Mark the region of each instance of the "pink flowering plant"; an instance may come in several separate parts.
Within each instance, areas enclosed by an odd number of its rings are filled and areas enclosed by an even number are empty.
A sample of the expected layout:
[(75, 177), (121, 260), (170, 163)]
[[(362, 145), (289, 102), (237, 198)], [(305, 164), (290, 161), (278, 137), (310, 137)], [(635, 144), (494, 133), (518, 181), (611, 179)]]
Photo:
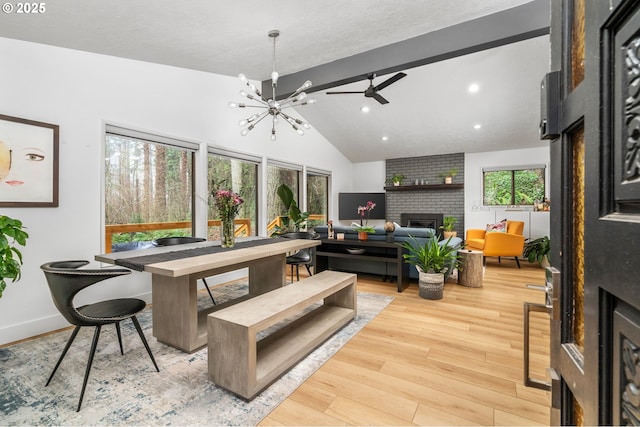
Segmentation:
[(224, 248), (232, 248), (235, 244), (235, 228), (234, 217), (238, 214), (240, 206), (243, 202), (243, 199), (237, 194), (229, 190), (218, 190), (214, 192), (215, 205), (222, 222), (221, 245)]
[(361, 232), (374, 233), (375, 231), (374, 227), (368, 226), (368, 222), (371, 210), (372, 210), (377, 206), (373, 201), (368, 201), (365, 206), (359, 206), (357, 210), (358, 215), (360, 219), (360, 223), (359, 225), (355, 223), (352, 224), (357, 231)]
[(238, 213), (241, 205), (244, 201), (239, 195), (229, 190), (218, 190), (214, 192), (215, 205), (219, 215), (222, 220), (233, 220)]

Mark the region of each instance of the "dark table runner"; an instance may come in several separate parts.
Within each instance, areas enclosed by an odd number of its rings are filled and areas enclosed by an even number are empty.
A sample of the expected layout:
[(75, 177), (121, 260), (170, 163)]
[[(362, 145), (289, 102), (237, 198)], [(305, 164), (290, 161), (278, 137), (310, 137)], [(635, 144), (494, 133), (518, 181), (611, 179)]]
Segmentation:
[(120, 258), (114, 260), (115, 264), (138, 271), (144, 271), (144, 265), (204, 255), (252, 247), (260, 246), (273, 243), (277, 243), (280, 240), (268, 238), (263, 238), (249, 241), (237, 242), (233, 248), (223, 248), (219, 245), (213, 246), (209, 246), (198, 248), (179, 250), (143, 256)]

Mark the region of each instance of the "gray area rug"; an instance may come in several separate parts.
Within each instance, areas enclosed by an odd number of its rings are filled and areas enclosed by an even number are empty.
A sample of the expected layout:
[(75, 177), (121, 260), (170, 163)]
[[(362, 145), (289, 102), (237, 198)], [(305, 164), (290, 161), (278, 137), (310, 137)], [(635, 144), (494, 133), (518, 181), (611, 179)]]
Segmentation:
[[(358, 316), (249, 403), (210, 382), (207, 375), (207, 348), (190, 355), (157, 342), (151, 332), (151, 309), (144, 310), (138, 317), (161, 372), (156, 372), (131, 322), (126, 320), (122, 325), (125, 355), (120, 355), (114, 326), (103, 327), (81, 411), (75, 413), (94, 328), (83, 328), (76, 339), (49, 386), (43, 387), (71, 332), (65, 331), (0, 349), (0, 425), (255, 425), (266, 416), (393, 300), (392, 297), (358, 292)], [(247, 284), (237, 283), (212, 289), (217, 303), (247, 293)], [(209, 295), (201, 292), (198, 302), (200, 306), (212, 305)]]

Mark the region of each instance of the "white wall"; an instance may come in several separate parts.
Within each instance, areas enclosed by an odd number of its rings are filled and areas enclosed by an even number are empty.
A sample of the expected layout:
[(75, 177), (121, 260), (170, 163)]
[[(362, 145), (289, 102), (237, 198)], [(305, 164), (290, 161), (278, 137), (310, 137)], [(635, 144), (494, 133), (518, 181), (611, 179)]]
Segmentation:
[[(238, 121), (246, 115), (245, 111), (228, 109), (228, 101), (239, 100), (240, 81), (236, 78), (0, 38), (0, 114), (60, 125), (60, 155), (59, 208), (1, 208), (0, 213), (23, 220), (30, 237), (23, 251), (24, 263), (22, 280), (8, 285), (0, 302), (0, 345), (68, 325), (53, 306), (40, 265), (48, 261), (66, 259), (93, 259), (94, 255), (102, 252), (102, 195), (101, 191), (103, 130), (105, 122), (186, 140), (207, 143), (331, 171), (333, 197), (330, 216), (337, 217), (337, 192), (352, 190), (351, 163), (313, 128), (302, 138), (282, 125), (276, 142), (270, 141), (268, 129), (259, 126), (246, 137), (240, 137)], [(134, 273), (126, 278), (109, 280), (110, 285), (88, 290), (82, 299), (87, 301), (119, 295), (140, 295), (147, 299), (150, 291), (150, 274)]]
[[(347, 191), (374, 193), (384, 192), (385, 180), (385, 161), (376, 161), (374, 162), (364, 162), (352, 164), (352, 189)], [(384, 225), (385, 220), (372, 220), (367, 223), (371, 226), (380, 226)], [(346, 226), (351, 225), (351, 221), (338, 221), (334, 220), (334, 223)]]
[(384, 192), (386, 168), (385, 170), (386, 161), (382, 161), (355, 163), (352, 165), (353, 177), (352, 179), (354, 191), (361, 192)]
[(497, 208), (482, 207), (482, 168), (501, 167), (505, 168), (532, 165), (546, 165), (546, 183), (545, 188), (546, 196), (549, 196), (549, 171), (550, 153), (547, 141), (540, 141), (541, 147), (516, 150), (507, 150), (490, 152), (465, 154), (465, 230), (472, 228), (483, 228), (489, 223), (493, 223), (503, 218), (525, 221), (524, 235), (528, 238), (534, 238), (549, 234), (549, 212), (530, 212), (532, 208), (524, 208), (515, 210), (507, 209), (503, 207)]
[(540, 141), (540, 148), (531, 148), (515, 150), (508, 150), (478, 153), (471, 153), (465, 154), (465, 211), (473, 210), (474, 202), (482, 204), (482, 168), (499, 167), (514, 167), (526, 165), (547, 165), (546, 190), (546, 196), (549, 196), (549, 167), (550, 158), (548, 142), (544, 141)]

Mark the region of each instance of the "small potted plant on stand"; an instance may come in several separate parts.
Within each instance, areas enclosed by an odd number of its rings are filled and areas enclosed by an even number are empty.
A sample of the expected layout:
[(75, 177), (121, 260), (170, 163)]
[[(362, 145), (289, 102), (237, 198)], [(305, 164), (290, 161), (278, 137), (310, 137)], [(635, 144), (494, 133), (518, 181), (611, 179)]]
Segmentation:
[(21, 276), (22, 254), (12, 242), (25, 247), (28, 235), (23, 229), (22, 221), (0, 214), (0, 299), (6, 287), (6, 279), (10, 279), (14, 282), (19, 280)]
[(446, 216), (444, 217), (443, 218), (443, 223), (439, 228), (443, 230), (443, 236), (445, 239), (449, 239), (451, 237), (457, 237), (457, 232), (453, 229), (456, 222), (457, 222), (457, 218), (456, 218), (452, 216)]
[(538, 262), (544, 268), (550, 265), (548, 258), (550, 251), (550, 240), (548, 236), (544, 236), (533, 240), (528, 240), (525, 244), (524, 248), (523, 255), (530, 263)]
[(395, 174), (387, 181), (393, 184), (393, 186), (400, 186), (405, 178), (404, 175), (400, 174)]
[(360, 218), (360, 224), (352, 223), (352, 225), (358, 233), (358, 239), (363, 241), (368, 239), (368, 233), (375, 233), (374, 227), (368, 226), (368, 222), (370, 213), (376, 206), (375, 202), (368, 201), (365, 206), (359, 206), (357, 210), (358, 214)]
[(443, 242), (439, 242), (436, 237), (431, 238), (424, 244), (420, 244), (415, 238), (411, 237), (408, 241), (403, 242), (402, 246), (408, 252), (403, 255), (405, 262), (415, 265), (419, 273), (419, 294), (422, 298), (435, 300), (442, 299), (445, 279), (445, 273), (449, 272), (456, 268), (460, 268), (460, 258), (457, 252), (459, 248), (457, 245), (450, 245), (450, 238)]

